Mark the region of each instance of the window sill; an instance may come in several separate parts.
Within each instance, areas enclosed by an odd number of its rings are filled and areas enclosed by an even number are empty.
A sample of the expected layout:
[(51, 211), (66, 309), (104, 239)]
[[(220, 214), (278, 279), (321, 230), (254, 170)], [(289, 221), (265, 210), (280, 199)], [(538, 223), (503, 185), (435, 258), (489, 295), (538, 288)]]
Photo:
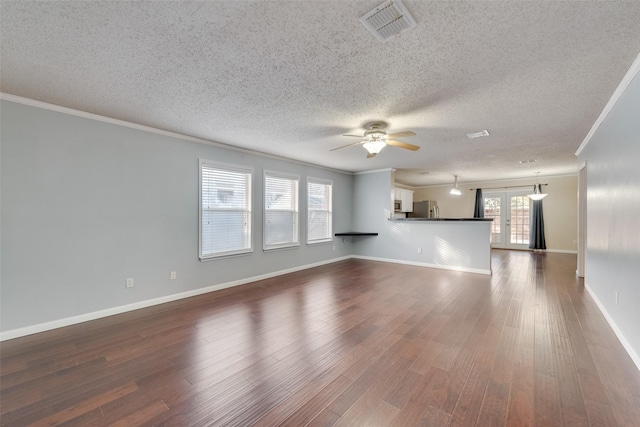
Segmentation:
[(236, 257), (250, 255), (255, 251), (251, 250), (247, 250), (249, 251), (236, 252), (224, 254), (208, 256), (206, 257), (199, 257), (200, 262), (215, 261), (215, 260), (226, 259), (233, 257)]
[(332, 243), (334, 239), (330, 238), (329, 239), (314, 241), (310, 242), (306, 242), (307, 246), (313, 246), (323, 244)]
[(301, 244), (298, 243), (294, 244), (288, 245), (269, 247), (263, 247), (263, 251), (266, 252), (270, 252), (282, 250), (299, 248)]

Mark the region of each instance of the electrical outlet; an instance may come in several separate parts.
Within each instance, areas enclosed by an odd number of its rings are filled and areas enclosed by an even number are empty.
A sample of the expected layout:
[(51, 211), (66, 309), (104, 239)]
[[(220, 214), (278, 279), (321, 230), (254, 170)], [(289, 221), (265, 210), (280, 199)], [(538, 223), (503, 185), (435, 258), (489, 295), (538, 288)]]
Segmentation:
[(417, 252), (418, 254), (422, 254), (422, 248), (417, 248)]
[(619, 295), (617, 291), (614, 292), (615, 296), (615, 304), (618, 305), (619, 303)]
[(175, 280), (177, 276), (177, 273), (174, 271), (173, 270), (170, 274), (170, 278), (171, 280)]
[(127, 288), (131, 288), (135, 286), (134, 285), (133, 278), (127, 278), (126, 281), (126, 286)]

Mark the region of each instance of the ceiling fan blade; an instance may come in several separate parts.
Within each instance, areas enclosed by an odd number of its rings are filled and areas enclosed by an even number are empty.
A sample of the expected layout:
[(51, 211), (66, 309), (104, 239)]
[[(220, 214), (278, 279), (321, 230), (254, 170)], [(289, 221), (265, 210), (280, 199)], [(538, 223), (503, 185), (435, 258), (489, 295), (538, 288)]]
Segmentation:
[(361, 135), (346, 134), (341, 136), (354, 137), (363, 138), (363, 136)]
[(414, 151), (418, 150), (421, 148), (419, 146), (402, 142), (393, 140), (388, 140), (387, 143), (388, 145), (406, 149)]
[(402, 131), (404, 132), (399, 132), (386, 135), (390, 138), (407, 137), (416, 135), (414, 132), (410, 131)]
[(368, 153), (367, 156), (367, 158), (372, 158), (376, 156), (376, 153)]
[(329, 151), (333, 151), (348, 147), (350, 146), (357, 145), (364, 143), (366, 141), (360, 141), (358, 142), (349, 144), (342, 146), (329, 150)]

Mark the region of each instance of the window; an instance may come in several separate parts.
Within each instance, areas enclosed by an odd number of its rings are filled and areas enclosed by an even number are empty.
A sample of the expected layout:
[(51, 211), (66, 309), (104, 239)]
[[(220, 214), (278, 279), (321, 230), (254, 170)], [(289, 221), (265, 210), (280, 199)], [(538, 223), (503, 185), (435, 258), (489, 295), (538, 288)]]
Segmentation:
[(332, 241), (332, 182), (313, 178), (307, 178), (307, 207), (308, 211), (307, 226), (307, 243), (316, 243)]
[(511, 208), (510, 215), (511, 213), (510, 223), (511, 231), (510, 242), (516, 244), (529, 244), (530, 232), (530, 199), (527, 195), (510, 196)]
[(223, 164), (201, 160), (200, 165), (200, 259), (205, 259), (228, 255), (252, 252), (251, 225), (251, 185), (253, 170), (245, 167)]
[(264, 234), (263, 249), (267, 250), (272, 249), (295, 246), (299, 246), (299, 231), (298, 193), (299, 177), (267, 171), (264, 171)]
[(491, 244), (497, 244), (501, 243), (501, 197), (484, 196), (484, 218), (489, 219), (494, 219), (491, 223)]

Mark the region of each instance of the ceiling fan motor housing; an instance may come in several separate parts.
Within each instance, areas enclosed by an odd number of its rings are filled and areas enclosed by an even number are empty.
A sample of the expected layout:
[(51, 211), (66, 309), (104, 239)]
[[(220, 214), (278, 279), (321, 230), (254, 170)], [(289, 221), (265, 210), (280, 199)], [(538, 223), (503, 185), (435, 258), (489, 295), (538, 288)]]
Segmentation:
[(385, 136), (386, 138), (386, 133), (384, 130), (380, 129), (380, 125), (378, 124), (373, 124), (369, 130), (365, 131), (364, 136), (365, 139), (370, 140), (375, 140), (384, 139)]

